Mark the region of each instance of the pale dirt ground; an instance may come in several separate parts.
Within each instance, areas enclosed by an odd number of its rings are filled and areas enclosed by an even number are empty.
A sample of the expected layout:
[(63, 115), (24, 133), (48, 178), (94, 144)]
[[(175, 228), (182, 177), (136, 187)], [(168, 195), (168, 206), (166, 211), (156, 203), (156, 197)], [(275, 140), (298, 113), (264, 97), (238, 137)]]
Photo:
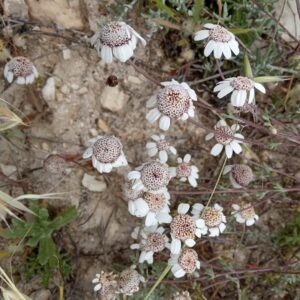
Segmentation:
[[(79, 218), (56, 237), (59, 247), (72, 255), (72, 276), (70, 282), (66, 282), (66, 299), (94, 299), (91, 281), (95, 273), (114, 262), (128, 264), (129, 244), (129, 234), (138, 221), (128, 214), (126, 205), (122, 199), (121, 192), (124, 177), (130, 169), (147, 160), (145, 145), (151, 135), (157, 132), (158, 124), (150, 125), (145, 119), (146, 112), (145, 101), (158, 89), (155, 85), (136, 72), (131, 66), (117, 62), (107, 66), (100, 61), (94, 49), (58, 38), (44, 35), (31, 35), (23, 34), (26, 49), (17, 48), (17, 53), (25, 55), (33, 61), (45, 82), (51, 76), (55, 81), (55, 98), (44, 100), (41, 91), (44, 84), (36, 88), (34, 98), (28, 91), (26, 87), (14, 85), (8, 88), (1, 97), (22, 111), (24, 115), (36, 114), (31, 126), (23, 130), (27, 136), (26, 144), (21, 145), (22, 149), (11, 150), (6, 142), (0, 141), (1, 164), (12, 168), (15, 166), (20, 174), (25, 174), (26, 190), (16, 187), (6, 191), (16, 195), (23, 193), (69, 192), (63, 200), (53, 200), (48, 203), (54, 210), (73, 205), (78, 208)], [(115, 134), (122, 142), (130, 165), (103, 177), (92, 169), (85, 170), (71, 163), (65, 176), (48, 175), (43, 169), (29, 171), (42, 166), (43, 160), (50, 154), (79, 155), (84, 151), (87, 141), (96, 134)], [(33, 20), (45, 24), (55, 23), (59, 28), (74, 29), (83, 32), (83, 39), (91, 36), (96, 27), (96, 21), (100, 16), (98, 9), (99, 1), (93, 0), (72, 1), (62, 0), (28, 0), (29, 14)], [(206, 170), (204, 179), (212, 176), (218, 162), (208, 155), (210, 146), (203, 143), (204, 131), (189, 123), (177, 123), (167, 134), (179, 151), (179, 155), (184, 155), (189, 141), (188, 150), (195, 159), (195, 164), (200, 168), (200, 176), (204, 176), (204, 166)], [(161, 66), (170, 63), (164, 56), (159, 40), (150, 40), (145, 50), (139, 45), (136, 55), (152, 73), (160, 74)], [(103, 192), (92, 192), (85, 189), (81, 183), (84, 173), (96, 175), (98, 180), (107, 183)], [(222, 249), (224, 257), (240, 259), (243, 265), (251, 256), (254, 261), (259, 254), (247, 248), (243, 253), (236, 253), (231, 249)], [(46, 291), (39, 291), (39, 284), (34, 279), (22, 287), (27, 294), (45, 292), (44, 296), (35, 294), (36, 300), (57, 299), (57, 294), (47, 297)], [(119, 84), (112, 89), (107, 106), (103, 105), (104, 92), (107, 88), (106, 81), (109, 75), (118, 76)], [(272, 214), (271, 218), (263, 216), (260, 222), (262, 230), (266, 232), (270, 230), (266, 224), (274, 223), (278, 215)], [(146, 28), (132, 20), (130, 24), (142, 34), (146, 33)], [(261, 242), (254, 232), (249, 237), (253, 243)], [(38, 102), (41, 112), (37, 111), (33, 101)], [(68, 49), (67, 57), (63, 55), (63, 49)], [(0, 90), (4, 85), (3, 77), (0, 81)], [(103, 5), (109, 2), (103, 0)]]

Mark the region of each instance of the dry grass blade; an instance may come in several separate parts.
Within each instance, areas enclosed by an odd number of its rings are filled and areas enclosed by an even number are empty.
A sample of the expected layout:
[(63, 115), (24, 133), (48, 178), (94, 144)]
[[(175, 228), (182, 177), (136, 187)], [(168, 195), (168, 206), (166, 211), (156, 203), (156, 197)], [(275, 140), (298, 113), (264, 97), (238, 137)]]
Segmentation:
[(9, 215), (15, 218), (20, 219), (16, 214), (14, 214), (12, 210), (15, 210), (19, 212), (26, 212), (32, 214), (36, 214), (19, 201), (24, 200), (31, 199), (29, 200), (48, 199), (60, 199), (64, 193), (52, 193), (36, 195), (34, 194), (28, 194), (19, 196), (15, 198), (14, 198), (7, 194), (1, 191), (0, 192), (0, 220), (4, 221), (7, 226), (8, 224), (6, 220), (6, 216)]
[(0, 277), (3, 282), (9, 287), (7, 288), (1, 287), (2, 295), (4, 299), (5, 300), (32, 300), (29, 297), (21, 293), (12, 281), (1, 267), (0, 268)]
[(6, 104), (8, 104), (6, 101), (0, 98), (0, 101), (4, 103), (5, 104), (0, 104), (0, 132), (10, 129), (19, 125), (25, 125), (21, 118), (8, 108)]

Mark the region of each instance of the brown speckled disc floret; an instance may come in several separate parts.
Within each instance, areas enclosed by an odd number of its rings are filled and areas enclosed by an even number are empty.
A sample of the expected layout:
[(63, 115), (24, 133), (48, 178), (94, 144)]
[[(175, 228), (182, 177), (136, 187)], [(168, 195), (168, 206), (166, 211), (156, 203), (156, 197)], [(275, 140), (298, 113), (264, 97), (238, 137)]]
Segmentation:
[(155, 191), (165, 187), (169, 182), (170, 178), (167, 166), (156, 161), (146, 163), (143, 167), (141, 171), (141, 180), (144, 185), (147, 189)]
[(230, 82), (230, 85), (236, 90), (245, 90), (249, 91), (250, 89), (254, 87), (253, 83), (250, 79), (246, 77), (238, 76), (238, 77)]
[(229, 126), (221, 126), (223, 127), (216, 128), (215, 131), (215, 138), (218, 143), (225, 145), (229, 144), (233, 139), (233, 132)]
[(156, 212), (160, 211), (164, 206), (165, 206), (166, 202), (164, 195), (162, 194), (145, 193), (144, 195), (144, 199), (147, 203), (151, 211)]
[(150, 233), (147, 238), (147, 240), (145, 244), (141, 249), (143, 251), (149, 251), (158, 252), (162, 251), (165, 247), (165, 239), (163, 235), (159, 233), (157, 233), (153, 232), (155, 233)]
[(175, 85), (170, 85), (162, 89), (157, 96), (158, 110), (165, 115), (176, 119), (180, 118), (183, 114), (187, 112), (189, 108), (191, 99), (190, 98), (188, 92), (182, 86), (173, 84)]
[(100, 138), (94, 143), (93, 148), (93, 154), (98, 161), (102, 163), (112, 163), (114, 162), (120, 157), (122, 149), (122, 146), (118, 139), (112, 136), (106, 136)]
[(184, 249), (180, 255), (178, 259), (178, 262), (179, 264), (183, 269), (186, 273), (191, 273), (195, 271), (197, 267), (198, 256), (196, 251), (192, 249)]
[(191, 173), (191, 168), (189, 164), (185, 163), (181, 163), (177, 166), (176, 171), (176, 177), (178, 178), (185, 177), (189, 177)]
[(202, 218), (204, 219), (206, 226), (211, 227), (216, 227), (220, 225), (222, 221), (222, 213), (219, 211), (217, 209), (208, 207), (209, 208), (205, 208), (204, 212), (203, 210)]
[(44, 161), (43, 166), (46, 171), (53, 174), (64, 174), (64, 173), (66, 169), (66, 163), (65, 159), (58, 155), (49, 155)]
[(251, 168), (249, 166), (241, 164), (235, 164), (237, 165), (233, 165), (231, 171), (232, 177), (236, 182), (238, 184), (242, 186), (248, 186), (254, 179), (254, 175)]
[(105, 24), (101, 30), (100, 33), (100, 40), (102, 44), (111, 47), (111, 48), (121, 46), (127, 44), (128, 44), (131, 39), (130, 33), (129, 32), (125, 23), (121, 22), (110, 22), (106, 24)]
[(253, 219), (255, 215), (255, 211), (252, 205), (249, 203), (250, 204), (245, 204), (241, 206), (240, 213), (242, 217), (246, 220)]
[(171, 233), (174, 237), (181, 240), (185, 240), (191, 238), (192, 240), (195, 236), (196, 226), (195, 222), (192, 218), (192, 217), (186, 214), (180, 214), (173, 218), (173, 219), (170, 225)]
[(140, 280), (140, 276), (138, 272), (136, 270), (132, 269), (129, 268), (121, 272), (119, 279), (119, 283), (122, 294), (123, 293), (127, 295), (130, 295), (138, 291), (139, 289)]
[(214, 28), (209, 31), (209, 39), (213, 40), (217, 42), (228, 42), (232, 37), (228, 31), (224, 27), (217, 25)]
[(20, 56), (12, 59), (8, 64), (9, 71), (13, 72), (14, 76), (17, 77), (24, 77), (24, 78), (33, 74), (33, 64), (25, 57)]

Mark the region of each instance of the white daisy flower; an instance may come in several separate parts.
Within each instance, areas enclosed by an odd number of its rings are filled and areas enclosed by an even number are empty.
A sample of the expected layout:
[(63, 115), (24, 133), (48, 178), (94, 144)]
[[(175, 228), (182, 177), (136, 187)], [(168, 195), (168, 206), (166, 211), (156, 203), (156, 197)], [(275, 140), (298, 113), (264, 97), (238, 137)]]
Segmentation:
[(123, 152), (123, 147), (119, 139), (113, 136), (98, 136), (88, 141), (88, 148), (83, 154), (84, 159), (92, 158), (93, 167), (97, 169), (101, 173), (110, 173), (114, 167), (115, 168), (125, 166), (128, 164), (125, 156)]
[(157, 95), (150, 98), (147, 103), (147, 107), (152, 108), (145, 117), (150, 123), (154, 123), (155, 121), (159, 119), (159, 128), (166, 131), (170, 128), (171, 119), (177, 120), (178, 119), (185, 121), (190, 117), (194, 117), (194, 112), (195, 108), (192, 101), (197, 101), (197, 97), (195, 91), (190, 88), (187, 83), (179, 83), (174, 80), (168, 82), (164, 82), (160, 83), (164, 86)]
[(226, 59), (231, 59), (231, 51), (235, 55), (239, 55), (239, 45), (235, 38), (233, 34), (223, 27), (219, 25), (209, 24), (204, 24), (205, 30), (197, 31), (193, 40), (198, 41), (203, 40), (207, 38), (208, 42), (205, 47), (204, 54), (207, 58), (213, 51), (214, 53), (214, 57), (218, 59), (222, 57), (222, 53)]
[(170, 202), (170, 195), (166, 189), (160, 193), (143, 192), (138, 198), (134, 199), (128, 201), (128, 209), (131, 215), (142, 218), (145, 217), (145, 226), (152, 226), (157, 224), (170, 223), (172, 219), (169, 208)]
[(4, 76), (9, 83), (13, 82), (14, 78), (16, 79), (16, 83), (21, 85), (28, 84), (32, 84), (37, 77), (39, 76), (38, 72), (36, 68), (30, 60), (25, 57), (21, 56), (17, 57), (12, 58), (8, 63), (7, 62), (4, 68)]
[(259, 218), (259, 217), (255, 212), (254, 208), (250, 203), (240, 206), (236, 204), (233, 204), (232, 207), (235, 210), (232, 213), (238, 223), (245, 223), (247, 227), (248, 226), (252, 226)]
[(218, 92), (217, 98), (222, 98), (231, 93), (231, 104), (235, 107), (242, 107), (246, 104), (254, 103), (255, 97), (255, 88), (259, 90), (260, 92), (265, 93), (266, 91), (263, 85), (247, 77), (237, 76), (239, 77), (234, 77), (225, 79), (224, 81), (218, 82), (217, 86), (214, 88), (214, 92)]
[(166, 187), (170, 180), (171, 176), (169, 167), (165, 164), (163, 164), (158, 161), (153, 161), (146, 163), (141, 166), (135, 170), (128, 173), (128, 179), (133, 181), (132, 189), (141, 190), (146, 192), (159, 193), (166, 191)]
[(200, 262), (198, 258), (198, 255), (196, 251), (192, 249), (184, 249), (178, 254), (171, 254), (171, 256), (168, 262), (168, 264), (173, 267), (171, 267), (171, 270), (173, 274), (176, 278), (180, 278), (186, 275), (186, 274), (190, 274), (195, 273), (196, 269), (200, 269)]
[(123, 271), (122, 271), (119, 278), (119, 282), (120, 292), (126, 295), (130, 296), (139, 291), (139, 286), (141, 282), (145, 282), (145, 281), (144, 277), (137, 272), (134, 268), (136, 267), (134, 266)]
[(99, 55), (105, 63), (112, 63), (114, 56), (122, 62), (126, 62), (129, 58), (133, 56), (138, 41), (139, 39), (144, 47), (146, 45), (146, 41), (130, 26), (123, 22), (118, 21), (116, 22), (110, 22), (104, 25), (98, 33), (97, 31), (91, 39), (91, 43), (96, 49)]
[(239, 164), (235, 164), (233, 165), (229, 165), (225, 166), (223, 174), (225, 174), (229, 173), (229, 175), (230, 181), (233, 187), (238, 189), (241, 188), (248, 186), (254, 179), (254, 175), (252, 169), (247, 165)]
[(147, 262), (149, 264), (153, 264), (153, 257), (154, 253), (160, 252), (169, 247), (168, 243), (168, 239), (164, 232), (164, 227), (152, 226), (150, 227), (146, 227), (142, 229), (139, 227), (135, 228), (131, 235), (135, 240), (140, 240), (140, 242), (130, 245), (131, 249), (139, 249), (141, 252), (139, 259), (139, 263)]
[(181, 250), (182, 246), (182, 241), (187, 247), (192, 247), (196, 244), (195, 240), (195, 236), (201, 237), (201, 231), (198, 229), (203, 226), (203, 222), (194, 217), (194, 218), (186, 213), (190, 210), (190, 205), (185, 203), (181, 203), (178, 207), (177, 211), (178, 215), (173, 218), (170, 225), (171, 233), (171, 238), (172, 238), (170, 250), (172, 254), (179, 254)]
[(164, 135), (159, 135), (161, 136), (156, 135), (152, 135), (151, 139), (155, 142), (148, 142), (146, 145), (147, 151), (149, 156), (152, 157), (156, 156), (158, 152), (159, 159), (162, 163), (166, 163), (168, 160), (168, 154), (172, 153), (170, 154), (176, 155), (177, 153), (176, 149), (167, 142)]
[(218, 236), (225, 230), (226, 226), (226, 218), (224, 214), (223, 213), (223, 209), (220, 205), (216, 204), (212, 207), (203, 208), (205, 207), (202, 204), (198, 203), (193, 205), (192, 213), (197, 220), (198, 218), (199, 231), (200, 231), (202, 235), (206, 235), (209, 231), (209, 236), (213, 237)]
[(95, 284), (94, 291), (99, 293), (101, 297), (101, 299), (112, 299), (110, 300), (116, 299), (116, 292), (117, 286), (116, 275), (112, 273), (114, 272), (109, 273), (102, 271), (101, 272), (101, 273), (96, 274), (95, 278), (92, 281), (93, 284)]
[(239, 130), (239, 125), (235, 124), (230, 127), (229, 127), (224, 119), (222, 119), (216, 124), (215, 128), (215, 132), (213, 133), (209, 133), (205, 138), (206, 142), (214, 137), (217, 142), (210, 152), (210, 154), (214, 156), (218, 156), (222, 151), (225, 145), (225, 149), (226, 155), (229, 159), (232, 157), (234, 151), (237, 155), (238, 154), (242, 152), (242, 148), (239, 144), (243, 142), (241, 141), (233, 138), (235, 137), (239, 139), (244, 139), (243, 135), (235, 132)]
[(191, 154), (186, 154), (183, 159), (181, 158), (177, 158), (178, 166), (176, 167), (171, 167), (170, 170), (171, 168), (172, 177), (178, 177), (180, 181), (185, 182), (188, 180), (190, 184), (193, 188), (197, 186), (197, 180), (199, 177), (198, 172), (199, 172), (198, 168), (194, 165), (190, 165), (191, 158)]

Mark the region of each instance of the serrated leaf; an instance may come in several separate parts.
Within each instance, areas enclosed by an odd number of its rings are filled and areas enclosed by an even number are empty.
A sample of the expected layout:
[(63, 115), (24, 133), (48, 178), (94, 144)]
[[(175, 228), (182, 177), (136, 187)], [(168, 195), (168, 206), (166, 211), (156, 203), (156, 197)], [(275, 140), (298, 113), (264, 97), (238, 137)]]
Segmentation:
[(50, 223), (50, 227), (54, 230), (59, 230), (59, 229), (75, 220), (77, 216), (77, 211), (75, 207), (72, 207), (67, 209), (61, 213)]
[(39, 246), (38, 256), (38, 260), (41, 265), (43, 265), (47, 264), (50, 258), (54, 256), (56, 256), (56, 246), (52, 238), (50, 237), (46, 238), (42, 238), (40, 241)]

